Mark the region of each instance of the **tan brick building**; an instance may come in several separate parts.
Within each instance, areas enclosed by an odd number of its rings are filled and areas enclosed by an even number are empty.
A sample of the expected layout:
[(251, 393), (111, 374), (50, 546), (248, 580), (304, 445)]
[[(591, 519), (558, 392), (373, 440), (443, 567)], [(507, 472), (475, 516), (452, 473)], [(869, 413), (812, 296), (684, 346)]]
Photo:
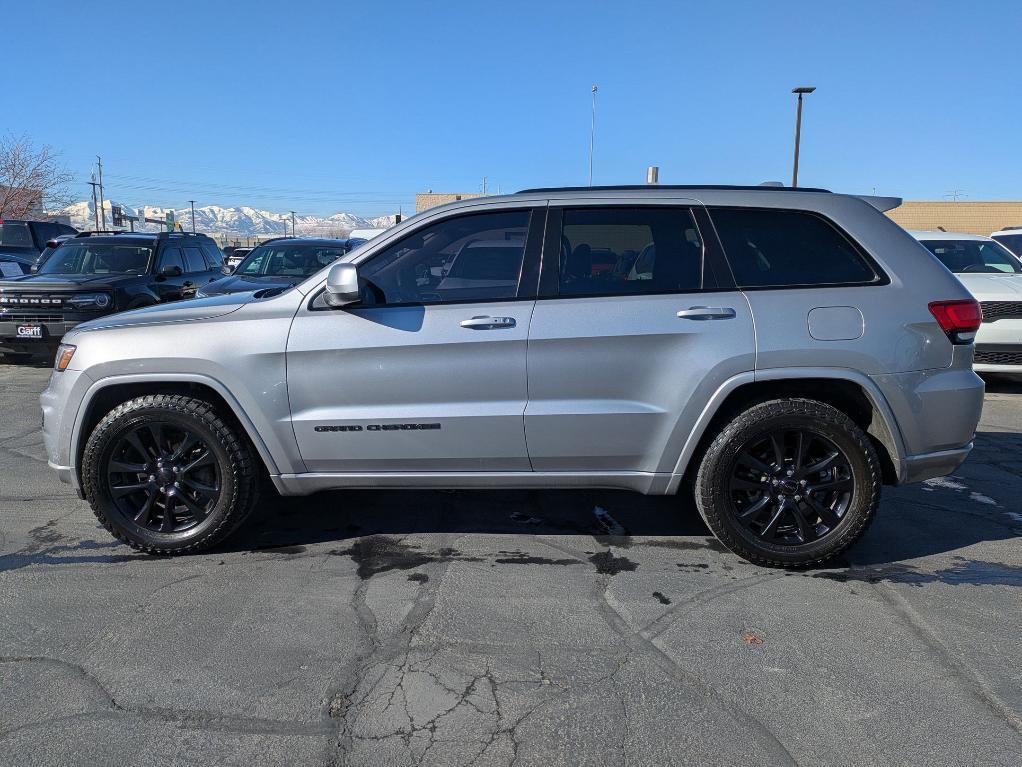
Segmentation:
[(1006, 226), (1022, 226), (1022, 201), (905, 201), (902, 205), (888, 212), (889, 216), (906, 230), (935, 230), (941, 227), (948, 231), (987, 235)]
[(460, 200), (480, 197), (482, 195), (478, 193), (435, 193), (431, 190), (425, 193), (416, 193), (416, 213), (421, 212), (427, 209), (443, 204)]

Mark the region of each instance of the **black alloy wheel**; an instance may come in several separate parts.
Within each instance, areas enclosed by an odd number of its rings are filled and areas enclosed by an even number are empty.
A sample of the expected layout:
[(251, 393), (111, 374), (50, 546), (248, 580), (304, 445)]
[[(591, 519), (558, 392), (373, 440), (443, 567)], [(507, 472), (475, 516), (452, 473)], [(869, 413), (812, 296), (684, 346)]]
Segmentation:
[(115, 506), (125, 519), (147, 530), (168, 533), (184, 532), (204, 521), (220, 498), (221, 478), (214, 454), (205, 440), (193, 431), (170, 423), (150, 421), (126, 432), (117, 440), (107, 462), (108, 490)]
[(730, 480), (730, 501), (736, 520), (750, 534), (773, 543), (791, 546), (803, 545), (817, 541), (833, 533), (849, 508), (856, 487), (848, 457), (826, 437), (812, 430), (779, 428), (751, 441), (739, 453), (734, 463)]

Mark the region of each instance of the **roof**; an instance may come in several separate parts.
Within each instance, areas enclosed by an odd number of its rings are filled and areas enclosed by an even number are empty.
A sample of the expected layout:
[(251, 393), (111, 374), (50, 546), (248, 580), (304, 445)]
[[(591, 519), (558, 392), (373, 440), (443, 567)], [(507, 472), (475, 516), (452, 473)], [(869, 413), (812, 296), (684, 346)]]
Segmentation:
[(959, 232), (948, 232), (936, 230), (916, 230), (908, 232), (914, 237), (919, 240), (951, 240), (974, 241), (990, 241), (991, 238), (984, 236)]
[(515, 194), (526, 194), (568, 192), (572, 193), (583, 192), (632, 191), (648, 191), (653, 192), (667, 190), (724, 190), (747, 191), (800, 192), (831, 193), (827, 189), (807, 187), (788, 187), (768, 185), (715, 185), (711, 184), (693, 185), (678, 185), (643, 184), (637, 185), (578, 186), (572, 187), (547, 187), (523, 189)]

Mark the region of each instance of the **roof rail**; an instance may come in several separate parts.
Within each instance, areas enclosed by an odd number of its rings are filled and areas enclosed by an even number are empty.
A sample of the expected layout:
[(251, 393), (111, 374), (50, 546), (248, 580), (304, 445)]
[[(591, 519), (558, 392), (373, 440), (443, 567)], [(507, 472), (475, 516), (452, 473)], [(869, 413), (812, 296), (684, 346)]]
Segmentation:
[(550, 187), (532, 188), (520, 190), (517, 194), (533, 193), (621, 191), (692, 190), (724, 190), (747, 191), (776, 192), (800, 192), (831, 193), (827, 189), (808, 187), (785, 187), (754, 185), (716, 185), (712, 184), (674, 185), (654, 185), (642, 184), (637, 185), (580, 186), (568, 187)]
[(91, 230), (77, 233), (74, 238), (97, 236), (124, 235), (145, 236), (153, 236), (154, 233), (146, 232), (134, 232), (127, 230)]

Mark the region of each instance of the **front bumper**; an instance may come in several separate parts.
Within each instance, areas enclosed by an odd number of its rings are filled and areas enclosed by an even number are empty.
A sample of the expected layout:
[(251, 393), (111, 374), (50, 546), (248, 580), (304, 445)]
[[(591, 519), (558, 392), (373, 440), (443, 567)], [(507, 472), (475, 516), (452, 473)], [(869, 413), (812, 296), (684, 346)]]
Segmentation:
[(74, 466), (77, 456), (70, 454), (74, 426), (84, 396), (93, 382), (84, 372), (69, 369), (63, 372), (52, 371), (47, 388), (39, 395), (42, 412), (42, 436), (48, 464), (54, 470), (61, 481), (72, 485), (81, 494)]
[(975, 371), (982, 372), (1022, 373), (1022, 331), (1020, 333), (1016, 343), (976, 343), (973, 367)]
[[(0, 318), (0, 351), (8, 351), (18, 353), (52, 352), (59, 344), (63, 336), (72, 329), (85, 320), (77, 318), (73, 319), (65, 318), (60, 320), (52, 319), (39, 320), (26, 315), (26, 317), (6, 317)], [(27, 325), (38, 326), (42, 328), (42, 338), (26, 337), (19, 334), (19, 328)]]

